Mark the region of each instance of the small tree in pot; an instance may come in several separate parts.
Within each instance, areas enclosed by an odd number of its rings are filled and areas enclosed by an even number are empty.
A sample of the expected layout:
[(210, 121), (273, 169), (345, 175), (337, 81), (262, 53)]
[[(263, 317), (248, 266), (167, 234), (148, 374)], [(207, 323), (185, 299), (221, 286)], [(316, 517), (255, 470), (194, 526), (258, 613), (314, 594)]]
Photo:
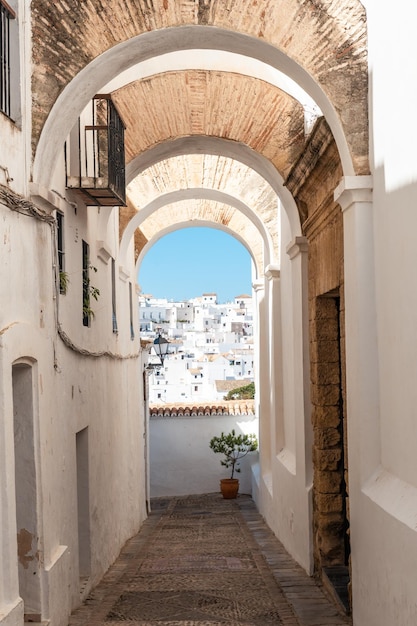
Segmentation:
[(248, 435), (244, 434), (236, 435), (234, 428), (228, 435), (222, 432), (220, 436), (213, 437), (210, 441), (210, 448), (216, 453), (224, 454), (224, 458), (220, 461), (222, 466), (232, 469), (230, 478), (220, 480), (221, 491), (224, 498), (236, 498), (239, 487), (239, 483), (238, 479), (234, 478), (234, 474), (240, 472), (240, 460), (250, 452), (258, 450), (258, 444), (257, 437), (253, 434)]

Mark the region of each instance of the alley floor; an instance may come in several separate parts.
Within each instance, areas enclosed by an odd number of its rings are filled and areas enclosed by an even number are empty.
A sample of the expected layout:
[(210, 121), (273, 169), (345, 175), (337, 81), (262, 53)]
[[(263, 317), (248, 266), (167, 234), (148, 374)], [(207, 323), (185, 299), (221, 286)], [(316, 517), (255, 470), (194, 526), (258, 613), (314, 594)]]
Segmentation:
[(137, 535), (124, 546), (118, 559), (83, 604), (70, 618), (69, 626), (125, 626), (127, 622), (133, 626), (163, 625), (168, 626), (339, 626), (351, 624), (351, 620), (340, 612), (321, 587), (292, 560), (266, 525), (249, 496), (240, 495), (236, 500), (224, 500), (219, 493), (199, 496), (160, 498), (152, 500), (152, 512)]

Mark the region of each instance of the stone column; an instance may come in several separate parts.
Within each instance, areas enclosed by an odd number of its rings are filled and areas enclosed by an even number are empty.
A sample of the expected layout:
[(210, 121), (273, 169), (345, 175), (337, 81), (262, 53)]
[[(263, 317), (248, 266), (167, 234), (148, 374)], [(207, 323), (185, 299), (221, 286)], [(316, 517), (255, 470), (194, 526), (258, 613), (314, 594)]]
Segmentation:
[(309, 331), (308, 290), (308, 243), (306, 237), (298, 236), (287, 246), (286, 250), (291, 262), (293, 322), (293, 347), (294, 351), (293, 368), (294, 415), (296, 420), (295, 443), (296, 447), (295, 452), (296, 456), (297, 472), (304, 477), (306, 487), (312, 487), (312, 445), (313, 441), (311, 419), (310, 384)]
[(343, 213), (344, 235), (345, 311), (346, 337), (346, 375), (348, 420), (348, 443), (350, 475), (354, 472), (361, 486), (372, 474), (380, 463), (379, 384), (379, 374), (376, 309), (372, 189), (372, 179), (369, 175), (368, 176), (345, 177), (335, 191), (335, 199), (341, 206)]
[(283, 448), (285, 443), (283, 405), (282, 344), (281, 296), (280, 273), (280, 269), (276, 266), (269, 265), (266, 269), (265, 276), (267, 280), (268, 294), (268, 325), (270, 329), (270, 345), (269, 360), (270, 382), (270, 409), (271, 413), (270, 436), (271, 459), (275, 457)]

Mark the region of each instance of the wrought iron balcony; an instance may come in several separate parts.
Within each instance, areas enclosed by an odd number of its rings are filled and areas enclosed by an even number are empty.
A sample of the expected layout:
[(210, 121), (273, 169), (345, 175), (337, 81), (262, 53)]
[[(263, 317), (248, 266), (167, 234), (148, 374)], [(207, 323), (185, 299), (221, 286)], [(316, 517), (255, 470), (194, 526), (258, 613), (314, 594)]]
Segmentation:
[(66, 143), (66, 186), (80, 194), (83, 200), (88, 205), (105, 206), (126, 206), (124, 133), (125, 127), (122, 119), (109, 95), (98, 94), (93, 99), (90, 107), (85, 110), (70, 135)]

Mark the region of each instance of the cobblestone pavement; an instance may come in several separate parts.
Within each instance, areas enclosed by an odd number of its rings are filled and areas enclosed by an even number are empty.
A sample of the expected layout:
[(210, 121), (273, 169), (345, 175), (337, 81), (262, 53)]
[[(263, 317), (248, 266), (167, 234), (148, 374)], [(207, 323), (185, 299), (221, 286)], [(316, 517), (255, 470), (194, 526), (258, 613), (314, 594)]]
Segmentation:
[(152, 499), (152, 512), (139, 533), (126, 544), (118, 559), (84, 603), (70, 618), (69, 626), (126, 626), (126, 622), (134, 626), (162, 625), (169, 626), (338, 626), (351, 624), (350, 619), (341, 614), (316, 583), (291, 559), (266, 525), (249, 496), (240, 496), (235, 500), (224, 500), (219, 493), (206, 495)]

